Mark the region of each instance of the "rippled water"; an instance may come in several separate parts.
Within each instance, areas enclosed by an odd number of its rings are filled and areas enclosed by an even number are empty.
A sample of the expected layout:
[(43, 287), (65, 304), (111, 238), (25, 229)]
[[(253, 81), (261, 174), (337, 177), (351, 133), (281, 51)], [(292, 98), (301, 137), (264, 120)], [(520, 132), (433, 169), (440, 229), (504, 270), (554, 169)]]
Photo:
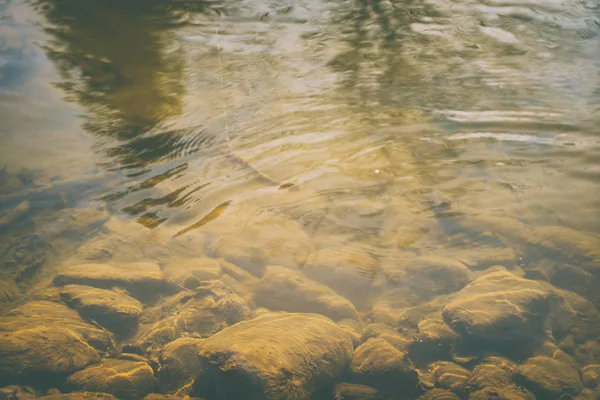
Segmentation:
[[(0, 306), (9, 319), (16, 308), (39, 300), (71, 305), (57, 279), (65, 265), (108, 263), (126, 269), (129, 262), (153, 262), (166, 275), (170, 265), (203, 256), (230, 262), (265, 283), (273, 264), (301, 272), (291, 280), (306, 279), (348, 299), (357, 312), (353, 326), (364, 344), (371, 324), (382, 324), (416, 343), (426, 334), (420, 323), (443, 310), (444, 323), (460, 337), (453, 350), (472, 340), (482, 340), (466, 357), (453, 352), (433, 355), (412, 345), (395, 347), (407, 352), (420, 377), (420, 393), (405, 392), (412, 399), (442, 384), (430, 383), (431, 362), (450, 359), (472, 371), (484, 356), (499, 355), (524, 365), (531, 356), (557, 357), (549, 349), (561, 349), (576, 365), (583, 384), (578, 390), (537, 388), (521, 370), (513, 381), (539, 399), (600, 394), (599, 380), (589, 383), (586, 366), (600, 363), (600, 312), (600, 98), (600, 3), (596, 0), (537, 1), (533, 0), (393, 0), (211, 1), (107, 0), (0, 0), (0, 185), (0, 248), (4, 282), (15, 281), (18, 294), (0, 293)], [(540, 346), (521, 339), (505, 343), (470, 331), (452, 319), (450, 305), (499, 268), (514, 278), (543, 286), (550, 299), (562, 298), (572, 314), (557, 316), (554, 303), (549, 319), (576, 321), (562, 331), (547, 326), (537, 334)], [(286, 281), (272, 281), (284, 294), (277, 302), (238, 275), (224, 268), (215, 276), (247, 302), (252, 318), (266, 311), (315, 312), (336, 319), (313, 304), (291, 299)], [(143, 302), (142, 324), (173, 292), (135, 293), (136, 288), (115, 284)], [(390, 398), (404, 398), (351, 369), (335, 382), (366, 383)], [(43, 377), (23, 372), (0, 382), (49, 389)], [(135, 347), (135, 352), (154, 361), (161, 392), (160, 360), (160, 350)], [(456, 275), (445, 276), (450, 261), (468, 269), (466, 280), (454, 287)], [(140, 332), (115, 338), (115, 354), (131, 352), (130, 343)], [(203, 392), (197, 382), (192, 395), (234, 399), (230, 392)], [(462, 398), (475, 398), (472, 389), (452, 389)], [(190, 328), (182, 336), (212, 336)], [(52, 387), (72, 391), (59, 380)], [(512, 302), (496, 293), (497, 302)], [(505, 350), (522, 345), (529, 350)], [(87, 322), (95, 319), (79, 311)]]

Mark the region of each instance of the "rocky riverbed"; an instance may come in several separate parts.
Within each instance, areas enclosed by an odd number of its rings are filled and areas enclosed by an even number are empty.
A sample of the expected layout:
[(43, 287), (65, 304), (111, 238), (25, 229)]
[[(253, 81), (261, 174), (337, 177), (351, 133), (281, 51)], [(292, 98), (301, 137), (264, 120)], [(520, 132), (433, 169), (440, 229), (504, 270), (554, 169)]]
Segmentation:
[[(595, 399), (600, 393), (599, 237), (561, 226), (533, 227), (507, 217), (463, 214), (457, 221), (474, 239), (466, 245), (462, 239), (420, 248), (397, 248), (395, 257), (381, 258), (350, 241), (342, 242), (316, 236), (307, 238), (292, 220), (287, 220), (286, 252), (272, 254), (270, 247), (235, 246), (248, 238), (231, 232), (224, 243), (222, 233), (207, 228), (179, 238), (157, 231), (142, 231), (136, 222), (123, 220), (99, 208), (65, 208), (46, 216), (24, 237), (3, 233), (0, 334), (0, 399), (8, 399), (408, 399)], [(293, 251), (297, 243), (309, 253), (302, 264), (281, 256)], [(270, 237), (269, 224), (255, 224), (252, 235)], [(17, 216), (10, 225), (24, 221)]]

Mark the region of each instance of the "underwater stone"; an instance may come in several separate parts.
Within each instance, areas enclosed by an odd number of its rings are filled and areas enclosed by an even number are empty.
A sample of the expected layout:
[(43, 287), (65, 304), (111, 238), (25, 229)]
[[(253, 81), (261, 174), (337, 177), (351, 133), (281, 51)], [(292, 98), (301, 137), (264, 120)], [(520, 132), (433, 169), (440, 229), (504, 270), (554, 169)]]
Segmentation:
[(444, 320), (455, 330), (466, 338), (471, 338), (484, 342), (504, 343), (529, 342), (535, 340), (541, 336), (544, 322), (548, 312), (548, 295), (537, 282), (519, 278), (509, 272), (500, 270), (481, 276), (462, 289), (445, 307), (443, 311)]
[(600, 364), (590, 364), (592, 365), (585, 366), (582, 370), (582, 378), (583, 384), (587, 387), (591, 388), (595, 388), (600, 385)]
[(163, 393), (175, 393), (184, 386), (192, 382), (198, 375), (201, 370), (199, 351), (203, 340), (191, 338), (180, 338), (170, 343), (166, 346), (160, 358), (160, 368), (158, 372), (159, 387)]
[(156, 380), (152, 369), (147, 363), (126, 360), (112, 359), (104, 359), (100, 364), (87, 367), (86, 368), (71, 375), (67, 380), (67, 384), (76, 390), (80, 390), (106, 393), (111, 394), (122, 400), (130, 400), (141, 399), (148, 394), (154, 391), (156, 386)]
[(56, 286), (62, 286), (70, 284), (86, 285), (103, 289), (111, 289), (114, 287), (119, 287), (127, 290), (132, 296), (142, 300), (146, 298), (155, 298), (162, 287), (164, 282), (163, 275), (158, 265), (150, 262), (136, 262), (134, 263), (112, 264), (85, 264), (65, 266), (59, 270), (53, 281)]
[(536, 397), (530, 392), (523, 388), (512, 385), (502, 387), (487, 387), (469, 394), (469, 400), (536, 400)]
[(20, 294), (19, 288), (17, 286), (11, 278), (3, 274), (0, 274), (0, 303), (5, 302), (10, 302), (15, 300)]
[(347, 318), (358, 319), (358, 314), (355, 308), (349, 301), (326, 286), (322, 285), (307, 278), (300, 272), (277, 266), (269, 266), (261, 280), (257, 284), (254, 295), (254, 300), (257, 306), (265, 307), (273, 311), (306, 312), (321, 314), (336, 321)]
[(313, 394), (323, 388), (331, 388), (347, 367), (352, 357), (352, 341), (347, 332), (325, 317), (316, 314), (286, 313), (270, 313), (232, 326), (204, 340), (199, 353), (205, 368), (197, 379), (194, 385), (194, 394), (214, 399), (266, 399), (273, 400), (294, 399), (301, 400), (310, 399)]
[(457, 390), (462, 387), (471, 373), (470, 371), (454, 363), (445, 361), (438, 361), (429, 365), (428, 369), (432, 371), (436, 386), (444, 389), (453, 390)]
[(350, 369), (351, 374), (354, 376), (357, 382), (373, 387), (384, 392), (393, 393), (400, 392), (409, 396), (418, 394), (418, 375), (409, 358), (407, 353), (397, 349), (385, 340), (380, 338), (373, 338), (368, 340), (355, 350)]
[(418, 332), (414, 337), (409, 346), (408, 351), (411, 357), (414, 362), (428, 362), (433, 359), (447, 359), (451, 353), (458, 339), (458, 334), (447, 325), (444, 321), (441, 312), (435, 312), (427, 315), (418, 323)]
[(89, 286), (75, 285), (66, 285), (62, 290), (62, 297), (67, 304), (74, 308), (84, 317), (96, 321), (101, 325), (114, 332), (125, 333), (136, 327), (139, 318), (143, 309), (142, 303), (122, 292), (95, 288)]
[(511, 371), (494, 364), (488, 363), (483, 363), (476, 366), (465, 382), (465, 387), (467, 391), (474, 392), (486, 388), (502, 388), (507, 386), (512, 383), (512, 379), (513, 375)]
[(85, 392), (70, 392), (72, 393), (60, 394), (54, 394), (43, 396), (36, 399), (40, 400), (120, 400), (110, 394), (103, 393)]
[(143, 351), (154, 352), (162, 351), (163, 346), (187, 334), (199, 337), (208, 337), (229, 326), (250, 318), (251, 313), (245, 301), (220, 281), (212, 281), (196, 288), (192, 291), (183, 292), (165, 299), (152, 308), (145, 310), (142, 317), (144, 321), (140, 325), (138, 333), (130, 345)]
[(336, 385), (334, 393), (334, 400), (381, 400), (382, 398), (379, 394), (377, 390), (371, 387), (363, 385), (357, 384), (345, 383), (341, 383)]
[(169, 286), (187, 289), (193, 289), (206, 282), (218, 279), (221, 273), (221, 264), (219, 260), (207, 257), (199, 257), (186, 259), (180, 258), (170, 259), (163, 268), (163, 273), (166, 281)]
[(526, 388), (530, 390), (537, 396), (541, 398), (557, 398), (564, 394), (575, 395), (581, 391), (582, 387), (582, 383), (579, 375), (579, 371), (570, 364), (556, 359), (544, 356), (540, 356), (531, 358), (517, 369), (517, 380)]
[(0, 400), (32, 400), (37, 398), (35, 390), (30, 387), (24, 386), (14, 385), (9, 386), (0, 388)]
[(594, 364), (598, 360), (600, 359), (600, 341), (596, 340), (589, 340), (584, 343), (576, 349), (575, 355), (575, 359), (582, 365)]
[(440, 389), (433, 389), (428, 391), (424, 394), (418, 397), (417, 400), (461, 400), (458, 396), (452, 392), (448, 390)]

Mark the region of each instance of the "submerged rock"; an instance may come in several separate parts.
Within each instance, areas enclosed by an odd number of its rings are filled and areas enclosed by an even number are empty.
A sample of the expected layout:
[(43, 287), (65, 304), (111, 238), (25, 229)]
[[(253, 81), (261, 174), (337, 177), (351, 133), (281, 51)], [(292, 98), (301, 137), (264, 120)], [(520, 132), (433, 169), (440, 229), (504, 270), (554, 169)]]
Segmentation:
[(419, 396), (417, 400), (461, 400), (458, 396), (452, 392), (448, 390), (440, 389), (433, 389), (428, 391), (424, 395)]
[(89, 365), (100, 361), (100, 357), (95, 349), (90, 346), (80, 334), (57, 323), (43, 324), (43, 322), (23, 324), (19, 319), (15, 319), (10, 322), (3, 320), (0, 324), (0, 383), (13, 383), (25, 378), (30, 378), (34, 380), (36, 376), (65, 376)]
[(377, 292), (376, 280), (379, 266), (376, 260), (361, 249), (348, 246), (329, 248), (317, 251), (309, 256), (304, 266), (303, 271), (307, 277), (331, 288), (336, 292), (348, 299), (359, 309), (368, 304), (370, 296)]
[(37, 398), (35, 390), (30, 387), (24, 386), (13, 385), (9, 386), (0, 388), (0, 400), (32, 400)]
[(380, 338), (374, 338), (368, 340), (355, 350), (350, 369), (351, 373), (357, 382), (373, 387), (384, 392), (393, 393), (402, 393), (403, 396), (413, 396), (418, 393), (418, 375), (409, 358), (407, 353), (397, 349), (385, 340)]
[(427, 315), (418, 323), (418, 331), (409, 345), (408, 350), (412, 360), (416, 362), (423, 362), (427, 363), (433, 359), (447, 359), (451, 353), (458, 339), (458, 334), (449, 327), (444, 321), (441, 312), (435, 312)]
[(11, 278), (3, 274), (0, 274), (0, 303), (14, 301), (20, 294), (19, 288), (17, 286)]
[(163, 301), (145, 312), (145, 323), (141, 324), (138, 333), (131, 343), (132, 346), (143, 351), (160, 352), (163, 346), (187, 334), (202, 338), (210, 336), (229, 326), (250, 318), (251, 313), (245, 301), (220, 281), (212, 281), (191, 291), (182, 292)]
[(67, 384), (76, 390), (90, 391), (107, 393), (115, 396), (120, 399), (126, 400), (133, 399), (141, 399), (148, 394), (154, 391), (156, 386), (156, 382), (152, 368), (147, 363), (126, 360), (112, 359), (105, 359), (99, 364), (88, 367), (71, 375), (67, 380)]
[(95, 321), (114, 332), (125, 333), (136, 327), (143, 308), (142, 303), (122, 292), (111, 290), (100, 289), (87, 286), (77, 285), (66, 285), (62, 291), (62, 297), (70, 306), (74, 308), (84, 317)]
[(512, 385), (502, 387), (486, 387), (480, 390), (470, 393), (469, 400), (536, 400), (536, 397), (530, 392), (523, 388)]
[(509, 272), (501, 270), (481, 276), (462, 289), (444, 308), (443, 315), (445, 321), (465, 338), (489, 345), (489, 343), (505, 345), (518, 343), (523, 345), (529, 344), (543, 336), (543, 326), (549, 310), (547, 293), (537, 282), (519, 278)]
[(600, 364), (593, 364), (587, 366), (582, 369), (582, 379), (583, 383), (586, 387), (593, 388), (597, 388), (600, 384)]
[(513, 375), (511, 371), (498, 365), (496, 365), (489, 363), (483, 363), (476, 366), (465, 382), (465, 387), (469, 392), (473, 392), (487, 388), (503, 388), (510, 385), (512, 382)]
[(445, 361), (439, 361), (429, 365), (429, 370), (431, 370), (433, 374), (436, 386), (440, 388), (451, 390), (457, 390), (463, 387), (464, 384), (471, 373), (470, 371), (454, 363)]
[(425, 257), (417, 257), (412, 260), (403, 268), (392, 271), (387, 271), (387, 279), (393, 283), (407, 286), (411, 291), (419, 296), (422, 300), (427, 301), (438, 295), (453, 293), (461, 289), (470, 282), (471, 278), (469, 269), (462, 263), (458, 261), (446, 258), (431, 256)]
[(41, 400), (101, 400), (120, 400), (110, 394), (90, 392), (70, 392), (72, 393), (60, 394), (54, 394), (43, 396), (36, 399)]
[(199, 352), (203, 340), (190, 338), (180, 338), (166, 346), (160, 358), (160, 368), (158, 372), (158, 376), (160, 391), (164, 393), (175, 393), (184, 386), (193, 382), (196, 377), (201, 373), (201, 366)]
[(582, 387), (582, 383), (580, 379), (579, 372), (572, 364), (557, 359), (544, 356), (540, 356), (531, 358), (517, 369), (517, 379), (523, 386), (530, 390), (537, 396), (541, 398), (557, 398), (564, 394), (571, 395), (575, 395), (581, 391)]
[(93, 347), (101, 351), (109, 352), (115, 349), (115, 344), (111, 333), (98, 326), (89, 323), (83, 320), (77, 312), (62, 304), (50, 301), (32, 301), (10, 311), (6, 320), (0, 320), (0, 327), (4, 325), (3, 322), (6, 321), (6, 326), (19, 326), (19, 324), (24, 327), (31, 326), (51, 326), (58, 325), (65, 329), (68, 329), (79, 334)]
[(193, 289), (206, 282), (218, 279), (221, 273), (221, 264), (219, 260), (207, 257), (199, 257), (197, 258), (177, 258), (169, 260), (163, 268), (163, 273), (166, 281), (169, 286), (187, 289)]
[(258, 283), (254, 295), (255, 304), (276, 311), (301, 312), (312, 312), (323, 315), (336, 321), (347, 318), (358, 319), (358, 313), (352, 304), (346, 299), (339, 295), (329, 288), (307, 278), (300, 272), (281, 267), (271, 266), (266, 269), (265, 275)]
[(328, 387), (332, 389), (337, 378), (341, 376), (352, 358), (352, 341), (347, 332), (327, 318), (316, 314), (303, 314), (271, 313), (234, 325), (210, 337), (203, 342), (199, 353), (205, 369), (196, 380), (194, 387), (195, 394), (215, 399), (225, 399), (242, 398), (251, 400), (258, 399), (308, 399), (321, 388)]
[(134, 262), (136, 263), (112, 264), (84, 264), (64, 266), (58, 272), (53, 281), (55, 285), (62, 286), (70, 284), (85, 285), (105, 289), (110, 289), (117, 287), (127, 290), (133, 296), (142, 300), (156, 297), (163, 285), (163, 275), (158, 265), (150, 262)]
[(346, 383), (341, 383), (336, 385), (334, 393), (334, 400), (381, 400), (382, 398), (376, 389), (368, 386), (356, 384)]

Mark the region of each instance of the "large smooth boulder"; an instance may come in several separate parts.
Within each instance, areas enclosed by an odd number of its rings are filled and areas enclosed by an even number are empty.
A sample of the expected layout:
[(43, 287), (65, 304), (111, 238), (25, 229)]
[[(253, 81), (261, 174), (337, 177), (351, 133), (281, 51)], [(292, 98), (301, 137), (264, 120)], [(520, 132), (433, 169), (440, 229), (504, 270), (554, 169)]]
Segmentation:
[(180, 338), (168, 344), (165, 348), (160, 358), (160, 368), (158, 372), (158, 376), (160, 391), (164, 393), (174, 393), (186, 385), (192, 383), (201, 371), (201, 366), (199, 353), (201, 344), (203, 343), (203, 339), (185, 338)]
[(147, 364), (143, 362), (117, 359), (104, 359), (100, 364), (89, 366), (84, 369), (73, 374), (67, 379), (67, 385), (76, 390), (107, 393), (123, 400), (130, 400), (141, 399), (148, 394), (154, 391), (156, 386), (156, 381), (152, 368)]
[(257, 284), (254, 294), (254, 301), (257, 306), (265, 307), (273, 311), (304, 312), (321, 314), (336, 321), (348, 318), (353, 319), (358, 319), (358, 314), (355, 308), (349, 301), (326, 286), (322, 285), (307, 278), (300, 272), (277, 266), (271, 266), (266, 269), (264, 276)]
[(251, 313), (245, 301), (220, 281), (212, 281), (196, 288), (192, 291), (185, 291), (166, 299), (152, 308), (145, 311), (143, 316), (144, 322), (140, 327), (136, 336), (129, 345), (143, 351), (160, 353), (166, 344), (186, 335), (191, 335), (202, 338), (210, 336), (229, 326), (250, 318)]
[(114, 332), (121, 333), (126, 333), (137, 326), (138, 321), (143, 309), (142, 303), (121, 291), (113, 290), (100, 289), (88, 286), (76, 285), (67, 285), (62, 290), (61, 296), (71, 307), (76, 309), (83, 317), (95, 321), (101, 325)]
[(94, 264), (88, 264), (68, 265), (60, 268), (53, 280), (55, 286), (61, 286), (72, 284), (85, 285), (105, 289), (110, 289), (117, 287), (127, 290), (132, 296), (142, 300), (155, 298), (164, 285), (164, 277), (158, 265), (150, 262), (135, 262), (133, 263), (111, 264), (98, 263)]
[(373, 338), (368, 340), (356, 349), (350, 367), (350, 371), (355, 380), (360, 383), (373, 387), (383, 392), (392, 393), (399, 392), (407, 396), (418, 394), (417, 386), (419, 381), (418, 374), (410, 360), (407, 353), (397, 349), (385, 340), (381, 338)]
[(539, 356), (528, 359), (526, 363), (517, 368), (517, 381), (532, 392), (539, 398), (559, 398), (561, 395), (566, 394), (573, 396), (580, 392), (582, 388), (582, 384), (578, 370), (571, 362), (567, 362), (562, 359), (553, 358), (544, 356)]
[(327, 318), (316, 314), (286, 313), (268, 313), (254, 319), (234, 325), (210, 337), (203, 342), (199, 353), (205, 368), (195, 382), (195, 392), (198, 396), (216, 399), (244, 398), (249, 400), (260, 399), (278, 400), (289, 399), (310, 399), (313, 394), (325, 388), (331, 388), (347, 367), (352, 357), (352, 340), (346, 331)]
[(543, 326), (549, 311), (548, 294), (537, 282), (520, 278), (504, 270), (500, 270), (479, 277), (464, 288), (446, 305), (443, 311), (443, 318), (453, 329), (469, 340), (481, 343), (492, 344), (530, 343), (543, 336)]

